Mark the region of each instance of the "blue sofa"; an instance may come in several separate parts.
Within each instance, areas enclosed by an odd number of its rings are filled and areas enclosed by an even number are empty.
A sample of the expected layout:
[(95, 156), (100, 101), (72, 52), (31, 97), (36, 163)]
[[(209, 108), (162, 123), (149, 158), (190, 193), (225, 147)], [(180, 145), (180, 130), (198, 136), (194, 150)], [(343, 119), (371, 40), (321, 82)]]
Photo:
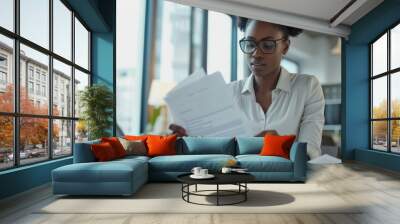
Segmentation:
[(175, 181), (178, 175), (189, 172), (194, 167), (199, 166), (208, 169), (212, 172), (217, 172), (231, 159), (235, 159), (241, 167), (245, 168), (256, 177), (256, 181), (267, 182), (283, 181), (288, 182), (304, 182), (306, 178), (306, 143), (294, 142), (290, 152), (290, 159), (272, 156), (258, 156), (263, 144), (263, 137), (229, 138), (191, 137), (178, 138), (176, 146), (177, 155), (152, 157), (140, 156), (128, 156), (121, 159), (105, 162), (96, 162), (89, 145), (100, 142), (96, 141), (75, 144), (74, 163), (56, 169), (52, 171), (53, 194), (84, 195), (132, 195), (146, 182)]

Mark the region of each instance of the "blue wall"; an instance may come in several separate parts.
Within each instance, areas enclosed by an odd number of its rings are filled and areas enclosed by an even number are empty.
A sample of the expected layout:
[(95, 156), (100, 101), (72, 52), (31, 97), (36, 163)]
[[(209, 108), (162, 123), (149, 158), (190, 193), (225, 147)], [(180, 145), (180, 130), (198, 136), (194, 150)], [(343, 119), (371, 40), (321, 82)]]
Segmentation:
[(370, 103), (369, 94), (369, 48), (368, 44), (394, 24), (400, 21), (400, 0), (386, 0), (372, 11), (365, 16), (351, 27), (352, 30), (348, 40), (342, 45), (343, 53), (343, 68), (342, 81), (344, 108), (344, 115), (342, 123), (343, 127), (342, 143), (343, 143), (342, 153), (343, 159), (352, 160), (354, 159), (360, 161), (390, 169), (397, 170), (400, 165), (396, 165), (393, 160), (400, 164), (400, 157), (393, 155), (389, 160), (387, 153), (383, 153), (369, 150), (370, 133), (369, 114), (369, 107)]
[[(115, 43), (115, 0), (90, 0), (86, 1), (76, 0), (66, 0), (71, 6), (80, 16), (89, 27), (92, 32), (91, 44), (92, 43), (91, 59), (92, 83), (102, 83), (108, 86), (115, 92), (115, 85), (114, 81), (115, 73), (114, 63), (115, 53), (114, 49)], [(62, 166), (72, 163), (72, 157), (49, 161), (0, 172), (0, 199), (16, 194), (47, 183), (51, 180), (51, 171), (56, 168)]]

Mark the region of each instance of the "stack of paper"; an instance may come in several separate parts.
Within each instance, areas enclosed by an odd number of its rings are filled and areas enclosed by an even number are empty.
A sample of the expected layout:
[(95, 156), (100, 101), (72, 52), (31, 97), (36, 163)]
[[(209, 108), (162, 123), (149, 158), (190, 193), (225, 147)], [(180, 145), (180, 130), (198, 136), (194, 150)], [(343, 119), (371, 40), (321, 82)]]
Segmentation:
[(165, 96), (164, 100), (166, 102), (174, 123), (185, 128), (189, 136), (219, 136), (223, 137), (244, 136), (249, 136), (249, 130), (246, 126), (246, 119), (242, 111), (239, 109), (234, 100), (232, 91), (224, 81), (221, 73), (217, 72), (207, 76), (204, 71), (198, 71), (180, 83)]

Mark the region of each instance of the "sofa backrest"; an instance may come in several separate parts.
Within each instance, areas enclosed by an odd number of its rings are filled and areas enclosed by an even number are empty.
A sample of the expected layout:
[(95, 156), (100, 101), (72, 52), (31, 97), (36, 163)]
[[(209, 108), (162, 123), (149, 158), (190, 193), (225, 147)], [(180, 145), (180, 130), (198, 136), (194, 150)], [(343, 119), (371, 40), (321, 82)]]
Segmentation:
[(263, 146), (264, 142), (264, 138), (262, 137), (237, 137), (236, 140), (236, 155), (251, 154), (259, 154)]
[(79, 143), (75, 143), (74, 148), (73, 159), (73, 163), (77, 163), (94, 162), (96, 161), (94, 155), (91, 150), (91, 145), (100, 143), (100, 140), (94, 140), (92, 141), (83, 142)]
[(227, 137), (182, 137), (177, 143), (177, 154), (187, 154), (191, 155), (200, 154), (218, 154), (235, 155), (235, 139)]

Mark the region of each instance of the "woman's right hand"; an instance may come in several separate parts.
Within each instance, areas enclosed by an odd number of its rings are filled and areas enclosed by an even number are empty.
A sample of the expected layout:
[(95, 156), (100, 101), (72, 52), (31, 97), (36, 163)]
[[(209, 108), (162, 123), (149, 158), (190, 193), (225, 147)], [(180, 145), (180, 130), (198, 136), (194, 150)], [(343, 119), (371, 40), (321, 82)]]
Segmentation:
[(182, 127), (178, 125), (174, 124), (170, 124), (169, 127), (170, 131), (171, 129), (174, 135), (175, 134), (179, 137), (187, 136), (186, 130)]

